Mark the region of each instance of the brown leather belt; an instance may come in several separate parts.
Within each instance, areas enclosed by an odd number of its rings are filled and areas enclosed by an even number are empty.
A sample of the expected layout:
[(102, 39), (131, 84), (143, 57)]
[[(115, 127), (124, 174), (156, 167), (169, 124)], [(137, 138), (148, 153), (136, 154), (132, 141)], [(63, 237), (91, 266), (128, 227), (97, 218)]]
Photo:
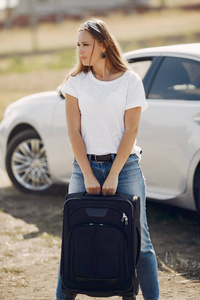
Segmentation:
[(101, 155), (97, 155), (89, 154), (87, 155), (90, 161), (91, 160), (92, 160), (96, 162), (102, 162), (113, 161), (115, 158), (116, 154), (114, 154), (110, 153), (112, 154)]

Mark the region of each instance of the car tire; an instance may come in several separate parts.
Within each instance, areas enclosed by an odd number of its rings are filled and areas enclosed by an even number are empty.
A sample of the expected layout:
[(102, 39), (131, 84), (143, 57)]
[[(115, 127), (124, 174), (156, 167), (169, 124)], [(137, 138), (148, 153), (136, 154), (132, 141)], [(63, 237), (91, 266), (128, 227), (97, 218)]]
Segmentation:
[(8, 145), (7, 153), (6, 158), (6, 167), (8, 175), (13, 184), (19, 189), (24, 192), (39, 194), (45, 194), (50, 192), (55, 187), (51, 178), (49, 171), (45, 147), (41, 138), (34, 129), (28, 129), (15, 135), (11, 140)]
[(196, 207), (199, 214), (200, 214), (200, 163), (199, 163), (194, 176), (194, 195)]

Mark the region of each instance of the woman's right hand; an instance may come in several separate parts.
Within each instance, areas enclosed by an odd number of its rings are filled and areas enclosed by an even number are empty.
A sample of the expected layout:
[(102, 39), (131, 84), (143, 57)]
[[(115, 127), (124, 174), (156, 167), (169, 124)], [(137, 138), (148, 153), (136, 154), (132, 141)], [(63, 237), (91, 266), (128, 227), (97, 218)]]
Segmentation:
[(90, 174), (92, 175), (85, 176), (84, 181), (87, 193), (90, 194), (91, 194), (95, 195), (100, 193), (101, 191), (101, 187), (98, 181), (94, 175), (95, 174)]

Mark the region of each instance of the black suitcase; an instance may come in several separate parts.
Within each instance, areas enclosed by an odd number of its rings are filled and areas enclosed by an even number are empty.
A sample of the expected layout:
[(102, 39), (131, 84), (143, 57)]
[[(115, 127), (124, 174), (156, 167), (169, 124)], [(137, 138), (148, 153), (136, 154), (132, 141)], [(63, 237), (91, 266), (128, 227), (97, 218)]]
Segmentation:
[(123, 297), (124, 300), (133, 300), (138, 293), (139, 286), (138, 281), (138, 265), (139, 261), (141, 240), (140, 233), (140, 197), (121, 194), (113, 196), (87, 195), (84, 193), (78, 194), (68, 194), (64, 203), (63, 216), (62, 250), (61, 251), (61, 266), (62, 292), (67, 300), (74, 299), (77, 294), (83, 294), (94, 297), (107, 297), (117, 295)]

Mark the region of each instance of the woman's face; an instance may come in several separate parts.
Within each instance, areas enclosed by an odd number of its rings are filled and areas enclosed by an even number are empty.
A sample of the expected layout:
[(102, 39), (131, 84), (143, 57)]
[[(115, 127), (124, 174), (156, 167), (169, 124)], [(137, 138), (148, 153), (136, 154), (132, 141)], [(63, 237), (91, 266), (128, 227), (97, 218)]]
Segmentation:
[(91, 34), (86, 30), (79, 32), (77, 44), (78, 50), (79, 55), (83, 65), (86, 66), (93, 66), (97, 64), (98, 64), (99, 61), (102, 61), (102, 53), (104, 52), (104, 48), (103, 45), (93, 38)]

